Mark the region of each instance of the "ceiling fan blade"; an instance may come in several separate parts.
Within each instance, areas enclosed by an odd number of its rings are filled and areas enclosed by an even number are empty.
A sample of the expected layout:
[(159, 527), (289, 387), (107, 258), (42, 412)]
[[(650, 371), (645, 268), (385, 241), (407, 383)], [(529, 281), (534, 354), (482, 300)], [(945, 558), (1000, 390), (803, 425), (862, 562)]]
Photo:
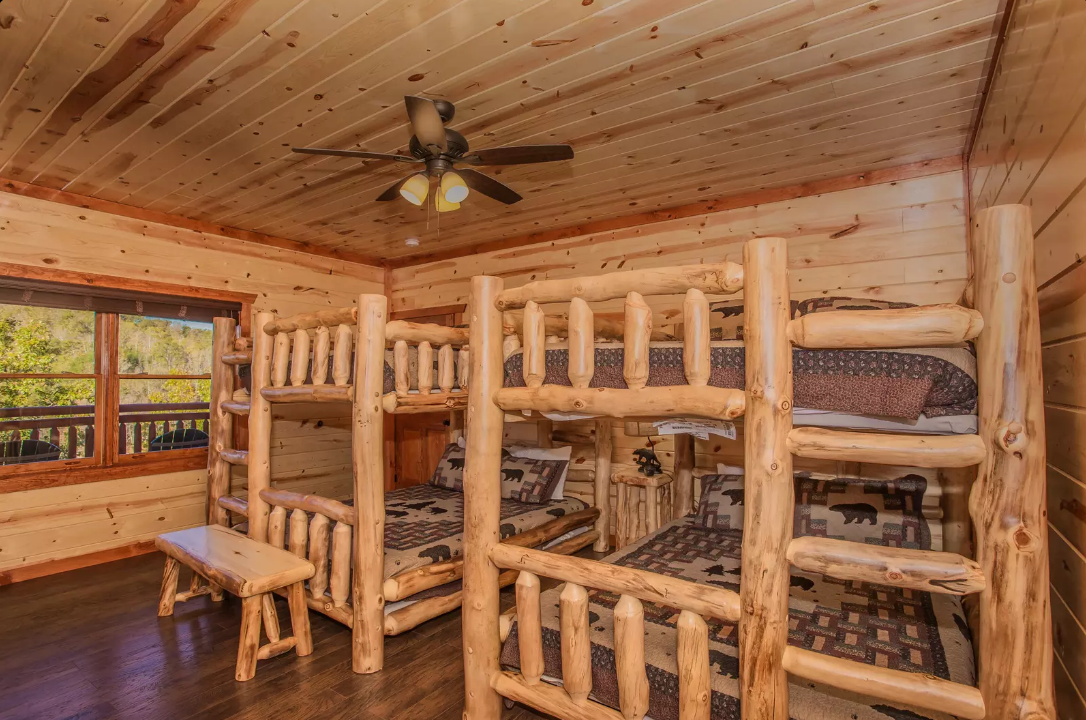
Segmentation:
[(539, 163), (574, 159), (574, 152), (572, 146), (561, 144), (553, 145), (532, 145), (492, 148), (475, 151), (457, 161), (478, 165), (505, 165)]
[(293, 152), (318, 155), (325, 155), (366, 159), (385, 160), (407, 163), (419, 163), (423, 161), (416, 158), (407, 156), (363, 151), (330, 149), (320, 148), (292, 148)]
[(381, 202), (391, 201), (400, 197), (400, 189), (413, 175), (408, 175), (384, 191), (381, 195), (376, 198), (376, 201)]
[[(415, 96), (405, 96), (405, 102), (410, 120), (415, 136), (424, 147), (430, 148), (435, 155), (448, 150), (444, 125), (434, 102), (428, 99)], [(434, 148), (439, 149), (434, 153)]]
[(508, 204), (513, 204), (523, 199), (520, 195), (504, 184), (482, 173), (468, 168), (463, 168), (455, 171), (461, 176), (468, 187), (503, 203)]

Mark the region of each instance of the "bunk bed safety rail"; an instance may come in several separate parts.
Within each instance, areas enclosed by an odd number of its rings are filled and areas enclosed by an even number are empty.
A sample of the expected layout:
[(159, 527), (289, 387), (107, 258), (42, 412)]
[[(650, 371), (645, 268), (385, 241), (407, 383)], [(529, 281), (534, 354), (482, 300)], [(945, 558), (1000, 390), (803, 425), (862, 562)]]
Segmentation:
[[(521, 672), (493, 672), (490, 685), (500, 694), (563, 718), (593, 717), (620, 718), (643, 717), (648, 708), (648, 684), (645, 661), (645, 637), (643, 600), (679, 608), (677, 651), (681, 718), (708, 718), (710, 699), (707, 616), (735, 623), (740, 618), (739, 595), (733, 591), (592, 560), (560, 556), (498, 544), (491, 549), (490, 558), (497, 567), (520, 571), (516, 586), (516, 606)], [(621, 595), (614, 612), (615, 655), (621, 713), (587, 699), (592, 690), (588, 598), (586, 587), (601, 588)], [(562, 689), (540, 683), (544, 668), (540, 598), (540, 575), (566, 582), (560, 597), (560, 637), (563, 679)]]
[(356, 523), (356, 512), (354, 508), (337, 501), (319, 496), (280, 490), (267, 489), (260, 491), (260, 498), (271, 507), (268, 521), (267, 542), (277, 548), (285, 548), (298, 557), (308, 559), (317, 570), (309, 582), (306, 595), (308, 605), (335, 617), (345, 624), (351, 625), (349, 608), (353, 527)]
[[(393, 344), (394, 391), (386, 394), (383, 400), (385, 412), (401, 414), (431, 412), (441, 409), (462, 411), (467, 405), (468, 361), (468, 329), (418, 323), (399, 320), (387, 322), (385, 329), (386, 341)], [(410, 344), (417, 345), (417, 394), (410, 394)], [(436, 348), (438, 393), (433, 393), (435, 346)], [(458, 357), (455, 348), (461, 349)]]
[[(263, 334), (273, 337), (269, 384), (259, 390), (267, 401), (286, 403), (326, 402), (350, 402), (353, 396), (353, 388), (348, 384), (351, 374), (351, 366), (358, 310), (354, 307), (299, 314), (285, 318), (273, 318), (262, 324)], [(331, 380), (329, 384), (329, 356), (332, 356)]]

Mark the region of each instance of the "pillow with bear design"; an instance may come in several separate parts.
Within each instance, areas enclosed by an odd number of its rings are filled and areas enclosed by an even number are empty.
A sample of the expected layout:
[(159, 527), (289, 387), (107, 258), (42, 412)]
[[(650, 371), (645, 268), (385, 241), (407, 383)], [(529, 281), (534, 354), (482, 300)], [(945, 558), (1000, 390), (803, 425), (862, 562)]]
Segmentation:
[(932, 549), (930, 528), (923, 514), (922, 504), (927, 482), (923, 476), (911, 474), (892, 480), (879, 480), (852, 478), (816, 478), (799, 473), (795, 478), (795, 493), (794, 536), (826, 537), (867, 544), (926, 550)]
[[(501, 495), (503, 499), (510, 499), (529, 504), (541, 504), (551, 499), (556, 486), (562, 479), (569, 463), (565, 460), (552, 460), (514, 457), (503, 449), (501, 471)], [(432, 485), (463, 493), (463, 477), (465, 449), (454, 443), (447, 446), (429, 482)]]
[(723, 530), (741, 530), (743, 526), (744, 500), (743, 475), (735, 474), (719, 474), (702, 476), (702, 491), (697, 511), (697, 515), (702, 525), (706, 527)]

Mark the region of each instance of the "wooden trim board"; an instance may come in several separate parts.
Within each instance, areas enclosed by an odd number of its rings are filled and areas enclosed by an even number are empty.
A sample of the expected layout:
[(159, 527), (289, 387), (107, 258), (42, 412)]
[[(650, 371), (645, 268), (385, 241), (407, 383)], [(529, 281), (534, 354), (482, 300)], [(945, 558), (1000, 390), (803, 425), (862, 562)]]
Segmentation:
[[(246, 230), (189, 218), (169, 213), (137, 207), (62, 191), (0, 177), (0, 192), (38, 199), (164, 225), (225, 237), (245, 243), (258, 244), (358, 264), (376, 267), (385, 266), (380, 260), (357, 253), (326, 248)], [(231, 251), (241, 254), (245, 254), (243, 245), (238, 245)]]
[(685, 205), (670, 209), (625, 216), (580, 225), (458, 247), (436, 252), (410, 256), (389, 262), (388, 266), (394, 269), (530, 245), (560, 240), (578, 236), (623, 229), (699, 215), (703, 215), (769, 203), (934, 175), (963, 169), (963, 156), (950, 156), (944, 158), (914, 163), (907, 165), (778, 188), (769, 189)]
[(0, 571), (0, 587), (24, 581), (88, 567), (108, 562), (156, 552), (154, 540), (144, 540), (117, 547), (62, 559), (52, 560)]

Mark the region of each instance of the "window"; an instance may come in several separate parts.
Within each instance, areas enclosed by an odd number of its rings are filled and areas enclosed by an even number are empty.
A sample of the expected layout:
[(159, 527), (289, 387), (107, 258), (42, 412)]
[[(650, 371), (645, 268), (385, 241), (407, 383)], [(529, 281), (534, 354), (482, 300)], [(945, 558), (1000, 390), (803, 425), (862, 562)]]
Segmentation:
[(248, 309), (248, 302), (160, 293), (0, 276), (0, 492), (206, 467), (212, 354), (212, 318), (222, 316), (238, 316)]

